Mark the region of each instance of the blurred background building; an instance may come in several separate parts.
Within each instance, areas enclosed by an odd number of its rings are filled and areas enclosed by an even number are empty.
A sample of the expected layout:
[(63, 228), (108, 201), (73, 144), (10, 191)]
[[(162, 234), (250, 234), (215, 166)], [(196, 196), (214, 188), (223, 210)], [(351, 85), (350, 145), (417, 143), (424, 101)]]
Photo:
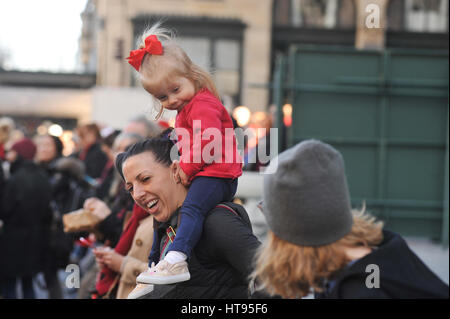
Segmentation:
[(277, 108), (277, 126), (280, 130), (278, 147), (282, 150), (306, 139), (315, 138), (327, 142), (341, 151), (346, 161), (346, 169), (353, 206), (365, 204), (370, 211), (386, 223), (387, 228), (408, 236), (424, 236), (448, 245), (449, 231), (448, 186), (449, 147), (448, 130), (448, 1), (412, 1), (360, 0), (356, 1), (274, 1), (275, 17), (272, 32), (274, 56), (272, 74), (273, 101)]
[[(135, 48), (136, 37), (151, 23), (162, 20), (166, 26), (175, 30), (182, 45), (195, 62), (212, 71), (216, 82), (225, 104), (230, 110), (237, 106), (244, 105), (252, 111), (267, 111), (274, 98), (268, 85), (273, 79), (276, 55), (287, 54), (293, 45), (303, 44), (352, 46), (359, 45), (363, 48), (372, 48), (367, 44), (357, 44), (357, 37), (361, 38), (357, 21), (367, 15), (365, 8), (368, 1), (360, 0), (137, 0), (87, 0), (85, 8), (81, 14), (82, 26), (79, 39), (78, 68), (74, 74), (62, 74), (32, 73), (1, 69), (7, 58), (7, 52), (0, 50), (0, 87), (2, 94), (2, 112), (20, 119), (47, 117), (63, 120), (62, 124), (67, 125), (68, 121), (98, 121), (118, 128), (124, 125), (131, 113), (149, 113), (150, 101), (139, 87), (125, 58), (131, 49)], [(369, 1), (381, 5), (381, 19), (383, 24), (377, 37), (382, 39), (378, 47), (425, 48), (448, 49), (448, 1), (432, 0), (408, 0), (386, 1)], [(58, 95), (65, 97), (72, 102), (62, 103), (58, 102)], [(55, 100), (49, 99), (50, 92), (55, 92)]]
[[(73, 74), (55, 74), (20, 72), (1, 68), (7, 61), (9, 52), (0, 49), (0, 88), (2, 95), (1, 112), (24, 120), (42, 117), (61, 118), (66, 126), (69, 121), (98, 121), (118, 128), (124, 125), (131, 113), (143, 113), (149, 115), (150, 102), (135, 80), (130, 67), (124, 60), (130, 50), (134, 48), (137, 35), (151, 23), (162, 20), (166, 26), (175, 30), (182, 45), (195, 62), (212, 71), (225, 105), (230, 109), (243, 105), (253, 112), (267, 111), (273, 100), (272, 92), (267, 84), (273, 81), (276, 55), (287, 54), (292, 46), (302, 44), (372, 48), (369, 42), (364, 44), (364, 29), (361, 22), (367, 15), (365, 9), (368, 3), (378, 3), (381, 7), (382, 27), (378, 29), (374, 44), (375, 48), (405, 48), (448, 49), (448, 1), (428, 0), (365, 1), (361, 0), (137, 0), (87, 0), (85, 8), (81, 14), (82, 26), (80, 32), (77, 68)], [(62, 103), (58, 102), (58, 95), (65, 97), (72, 102)], [(55, 99), (48, 98), (51, 91), (55, 93)]]

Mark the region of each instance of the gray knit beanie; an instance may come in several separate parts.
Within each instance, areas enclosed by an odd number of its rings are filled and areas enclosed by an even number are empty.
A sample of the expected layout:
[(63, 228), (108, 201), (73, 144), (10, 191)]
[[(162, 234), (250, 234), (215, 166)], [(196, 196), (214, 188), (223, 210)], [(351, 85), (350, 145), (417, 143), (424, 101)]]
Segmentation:
[(306, 140), (281, 153), (270, 165), (278, 165), (275, 173), (266, 175), (264, 180), (263, 195), (263, 211), (270, 228), (279, 238), (297, 245), (306, 246), (318, 246), (330, 244), (338, 240), (350, 232), (353, 224), (349, 193), (345, 173), (344, 161), (341, 154), (331, 146), (316, 140)]

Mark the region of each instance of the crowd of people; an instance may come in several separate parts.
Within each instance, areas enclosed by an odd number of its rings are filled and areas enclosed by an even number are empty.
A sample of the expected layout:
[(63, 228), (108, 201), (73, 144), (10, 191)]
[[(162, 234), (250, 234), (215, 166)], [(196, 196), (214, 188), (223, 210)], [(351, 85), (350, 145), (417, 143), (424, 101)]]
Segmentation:
[[(38, 273), (43, 273), (50, 299), (63, 297), (57, 271), (69, 264), (79, 264), (89, 255), (93, 261), (83, 268), (78, 297), (93, 299), (153, 299), (170, 298), (193, 299), (301, 298), (313, 293), (316, 298), (448, 298), (448, 288), (410, 249), (401, 236), (387, 230), (364, 210), (352, 211), (342, 155), (332, 146), (317, 140), (305, 140), (271, 159), (264, 181), (261, 208), (269, 227), (268, 237), (262, 244), (254, 234), (245, 207), (233, 201), (244, 166), (252, 163), (252, 150), (241, 160), (235, 134), (230, 141), (225, 133), (236, 126), (222, 103), (210, 74), (195, 65), (167, 31), (158, 22), (143, 33), (138, 49), (131, 51), (128, 60), (135, 70), (143, 87), (159, 107), (157, 119), (165, 109), (177, 111), (174, 129), (137, 117), (120, 131), (101, 129), (94, 122), (76, 127), (78, 149), (67, 157), (62, 155), (62, 143), (56, 136), (47, 135), (9, 140), (13, 123), (6, 119), (0, 120), (0, 157), (9, 164), (0, 177), (1, 195), (0, 274), (1, 294), (3, 298), (17, 298), (16, 287), (20, 281), (23, 298), (34, 298), (33, 277)], [(96, 222), (91, 229), (66, 232), (62, 225), (66, 214), (79, 210), (88, 212)], [(367, 267), (379, 268), (378, 278), (368, 276)], [(270, 147), (268, 136), (264, 136), (263, 148)], [(264, 120), (262, 126), (269, 128), (271, 124)], [(215, 142), (213, 152), (209, 143)]]
[[(383, 229), (383, 223), (374, 219), (364, 210), (351, 210), (343, 159), (339, 152), (327, 144), (313, 140), (305, 141), (280, 154), (274, 164), (278, 166), (276, 173), (265, 176), (261, 208), (270, 229), (264, 244), (254, 236), (249, 218), (243, 206), (232, 202), (225, 202), (215, 207), (206, 215), (200, 240), (193, 248), (189, 261), (190, 280), (173, 284), (152, 285), (136, 279), (148, 270), (148, 256), (155, 240), (168, 244), (171, 234), (166, 229), (177, 229), (180, 222), (180, 208), (188, 193), (188, 188), (177, 179), (178, 162), (171, 159), (170, 151), (173, 144), (164, 128), (142, 117), (131, 120), (121, 131), (113, 130), (103, 137), (95, 124), (80, 126), (80, 138), (91, 135), (80, 151), (69, 156), (62, 156), (63, 145), (58, 137), (40, 134), (33, 139), (24, 138), (7, 142), (13, 121), (0, 120), (2, 163), (9, 163), (8, 170), (2, 169), (1, 188), (0, 272), (1, 298), (18, 298), (16, 288), (19, 283), (22, 298), (34, 298), (33, 277), (42, 272), (49, 298), (63, 298), (63, 285), (57, 273), (71, 263), (79, 263), (90, 248), (95, 260), (84, 271), (76, 297), (85, 299), (98, 298), (302, 298), (314, 292), (317, 298), (448, 298), (448, 287), (423, 264), (399, 235)], [(94, 233), (63, 233), (61, 216), (79, 208), (90, 210), (100, 220)], [(140, 197), (127, 189), (125, 182), (159, 197), (161, 212), (153, 216), (143, 209)], [(375, 264), (384, 271), (380, 289), (369, 289), (366, 282), (367, 274), (365, 266)], [(79, 237), (89, 238), (96, 243), (94, 248), (78, 245)], [(135, 178), (150, 171), (153, 181), (151, 186)], [(86, 163), (88, 158), (103, 162), (103, 167)], [(87, 166), (91, 167), (91, 176), (87, 175)]]
[(23, 298), (34, 298), (36, 294), (33, 287), (33, 277), (42, 272), (49, 298), (63, 298), (64, 293), (58, 270), (65, 269), (68, 264), (78, 264), (86, 255), (88, 248), (79, 244), (78, 238), (90, 236), (87, 232), (73, 233), (64, 233), (62, 216), (84, 207), (88, 209), (102, 221), (96, 226), (95, 241), (113, 248), (120, 238), (123, 226), (133, 209), (133, 200), (123, 186), (123, 181), (114, 168), (114, 157), (129, 146), (141, 140), (156, 136), (167, 124), (162, 121), (160, 126), (141, 116), (132, 119), (122, 130), (107, 129), (102, 136), (99, 126), (93, 123), (78, 126), (75, 130), (75, 138), (79, 139), (79, 149), (67, 156), (63, 155), (63, 144), (60, 138), (49, 134), (27, 138), (20, 134), (15, 134), (15, 122), (8, 117), (0, 118), (0, 204), (0, 260), (0, 296), (4, 298), (17, 298), (16, 286), (19, 285)]

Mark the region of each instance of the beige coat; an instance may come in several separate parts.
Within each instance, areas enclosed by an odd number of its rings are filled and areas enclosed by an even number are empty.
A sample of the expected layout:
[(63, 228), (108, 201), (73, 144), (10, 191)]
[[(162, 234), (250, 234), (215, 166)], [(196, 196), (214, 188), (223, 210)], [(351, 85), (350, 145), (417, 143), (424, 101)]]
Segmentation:
[(149, 216), (141, 220), (134, 236), (132, 245), (121, 266), (121, 275), (116, 298), (119, 299), (126, 299), (129, 293), (135, 288), (137, 276), (148, 268), (148, 258), (153, 242), (153, 217)]

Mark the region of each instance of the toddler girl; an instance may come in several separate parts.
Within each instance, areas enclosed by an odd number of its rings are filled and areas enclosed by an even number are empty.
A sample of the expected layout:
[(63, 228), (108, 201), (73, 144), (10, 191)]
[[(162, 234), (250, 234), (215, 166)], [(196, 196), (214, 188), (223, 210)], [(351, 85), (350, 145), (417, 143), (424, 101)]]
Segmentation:
[[(187, 196), (180, 210), (181, 220), (174, 239), (164, 256), (160, 256), (160, 240), (156, 231), (152, 249), (149, 258), (149, 269), (138, 277), (137, 282), (152, 284), (167, 284), (189, 280), (190, 276), (187, 265), (192, 250), (200, 239), (205, 215), (219, 203), (232, 200), (237, 188), (237, 179), (242, 173), (242, 162), (238, 156), (232, 121), (227, 111), (221, 103), (215, 86), (210, 75), (192, 62), (182, 48), (176, 44), (170, 33), (156, 24), (143, 34), (140, 48), (131, 52), (128, 61), (139, 73), (139, 78), (145, 90), (161, 104), (158, 119), (164, 109), (177, 111), (175, 126), (180, 155), (179, 179), (185, 186), (190, 185)], [(150, 202), (147, 211), (156, 210), (157, 203)]]

